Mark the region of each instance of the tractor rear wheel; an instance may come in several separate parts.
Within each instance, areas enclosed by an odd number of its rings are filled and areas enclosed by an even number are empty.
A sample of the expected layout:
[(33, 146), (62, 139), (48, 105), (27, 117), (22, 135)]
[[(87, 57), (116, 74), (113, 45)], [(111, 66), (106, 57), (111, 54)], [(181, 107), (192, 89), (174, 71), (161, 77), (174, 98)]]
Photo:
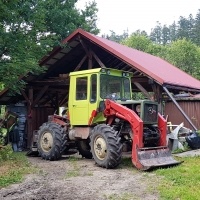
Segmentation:
[(61, 158), (62, 154), (66, 147), (67, 140), (66, 135), (64, 132), (64, 129), (58, 124), (50, 122), (51, 123), (44, 123), (40, 128), (38, 132), (38, 151), (41, 157), (46, 160), (57, 160)]
[(81, 154), (83, 158), (84, 157), (88, 159), (92, 159), (92, 154), (90, 150), (91, 150), (89, 143), (89, 141), (87, 140), (79, 140), (81, 141), (77, 141), (77, 147), (80, 154), (80, 156)]
[(118, 166), (121, 162), (122, 152), (122, 146), (121, 139), (118, 135), (116, 131), (114, 131), (109, 125), (103, 124), (102, 124), (95, 126), (93, 130), (90, 137), (91, 143), (90, 141), (91, 151), (94, 159), (97, 164), (98, 165), (102, 167), (109, 168), (114, 168)]

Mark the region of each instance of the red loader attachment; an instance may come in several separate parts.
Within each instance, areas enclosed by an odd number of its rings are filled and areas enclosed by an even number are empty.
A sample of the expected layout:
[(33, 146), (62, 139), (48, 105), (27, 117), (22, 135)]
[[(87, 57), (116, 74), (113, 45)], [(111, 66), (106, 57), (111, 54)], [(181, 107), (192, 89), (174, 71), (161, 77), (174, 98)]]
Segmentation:
[(137, 150), (137, 158), (133, 158), (132, 156), (132, 161), (136, 166), (138, 168), (142, 170), (148, 170), (154, 168), (166, 166), (170, 166), (179, 164), (180, 162), (177, 161), (172, 157), (171, 152), (167, 147), (156, 147), (152, 148), (142, 148)]
[(168, 148), (166, 142), (167, 121), (159, 114), (158, 115), (158, 122), (157, 126), (160, 132), (160, 135), (158, 145), (155, 147), (144, 147), (143, 136), (143, 122), (137, 114), (132, 110), (111, 100), (107, 99), (105, 103), (106, 107), (104, 113), (107, 118), (107, 124), (111, 124), (114, 119), (116, 117), (124, 120), (129, 122), (131, 126), (133, 135), (132, 138), (132, 162), (136, 167), (138, 169), (143, 170), (147, 170), (158, 167), (166, 166), (170, 166), (179, 164), (180, 162), (175, 160), (172, 156), (171, 152)]

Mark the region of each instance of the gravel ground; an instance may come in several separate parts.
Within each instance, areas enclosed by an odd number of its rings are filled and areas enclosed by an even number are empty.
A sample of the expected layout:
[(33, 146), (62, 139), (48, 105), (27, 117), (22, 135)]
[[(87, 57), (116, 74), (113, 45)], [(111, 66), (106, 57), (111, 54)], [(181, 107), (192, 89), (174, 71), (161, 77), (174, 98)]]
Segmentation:
[(122, 164), (116, 169), (107, 169), (101, 168), (95, 165), (94, 160), (92, 160), (81, 158), (76, 153), (72, 156), (63, 158), (62, 160), (52, 162), (43, 160), (39, 157), (28, 157), (29, 161), (38, 169), (36, 173), (27, 175), (22, 183), (12, 185), (0, 190), (0, 199), (7, 200), (54, 200), (52, 199), (61, 200), (129, 200), (134, 199), (141, 200), (155, 200), (159, 199), (159, 195), (156, 189), (156, 186), (160, 179), (152, 172), (143, 172), (139, 171), (134, 168), (127, 167)]

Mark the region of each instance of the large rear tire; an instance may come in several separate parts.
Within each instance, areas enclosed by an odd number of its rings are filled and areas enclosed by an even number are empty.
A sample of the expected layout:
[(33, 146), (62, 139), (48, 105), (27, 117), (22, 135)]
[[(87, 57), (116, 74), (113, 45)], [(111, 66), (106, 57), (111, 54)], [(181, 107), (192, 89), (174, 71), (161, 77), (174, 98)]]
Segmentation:
[(57, 160), (61, 158), (62, 154), (66, 147), (67, 140), (66, 138), (66, 134), (64, 133), (64, 129), (58, 124), (50, 122), (51, 123), (44, 123), (40, 128), (38, 132), (38, 151), (41, 157), (46, 160)]
[(122, 146), (121, 139), (118, 135), (116, 131), (115, 131), (108, 125), (104, 124), (100, 124), (100, 125), (95, 126), (91, 134), (90, 138), (91, 142), (90, 141), (91, 151), (94, 159), (98, 166), (106, 168), (114, 168), (118, 166), (121, 162), (122, 152)]

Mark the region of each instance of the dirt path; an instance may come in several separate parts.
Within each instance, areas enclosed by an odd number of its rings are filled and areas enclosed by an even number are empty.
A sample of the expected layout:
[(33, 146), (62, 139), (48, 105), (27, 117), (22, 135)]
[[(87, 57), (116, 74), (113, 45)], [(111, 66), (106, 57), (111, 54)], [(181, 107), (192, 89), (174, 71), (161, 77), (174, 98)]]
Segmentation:
[(23, 183), (12, 185), (6, 188), (2, 188), (0, 191), (0, 199), (7, 200), (84, 200), (129, 200), (133, 199), (142, 200), (140, 199), (149, 200), (155, 200), (159, 199), (158, 193), (156, 191), (156, 183), (158, 180), (156, 176), (152, 172), (150, 173), (140, 172), (135, 169), (131, 169), (122, 165), (113, 170), (109, 170), (98, 167), (95, 165), (93, 160), (83, 159), (79, 157), (75, 158), (76, 157), (65, 158), (61, 160), (52, 162), (45, 161), (37, 157), (29, 157), (30, 162), (39, 169), (39, 172), (33, 175), (32, 174), (27, 176)]

